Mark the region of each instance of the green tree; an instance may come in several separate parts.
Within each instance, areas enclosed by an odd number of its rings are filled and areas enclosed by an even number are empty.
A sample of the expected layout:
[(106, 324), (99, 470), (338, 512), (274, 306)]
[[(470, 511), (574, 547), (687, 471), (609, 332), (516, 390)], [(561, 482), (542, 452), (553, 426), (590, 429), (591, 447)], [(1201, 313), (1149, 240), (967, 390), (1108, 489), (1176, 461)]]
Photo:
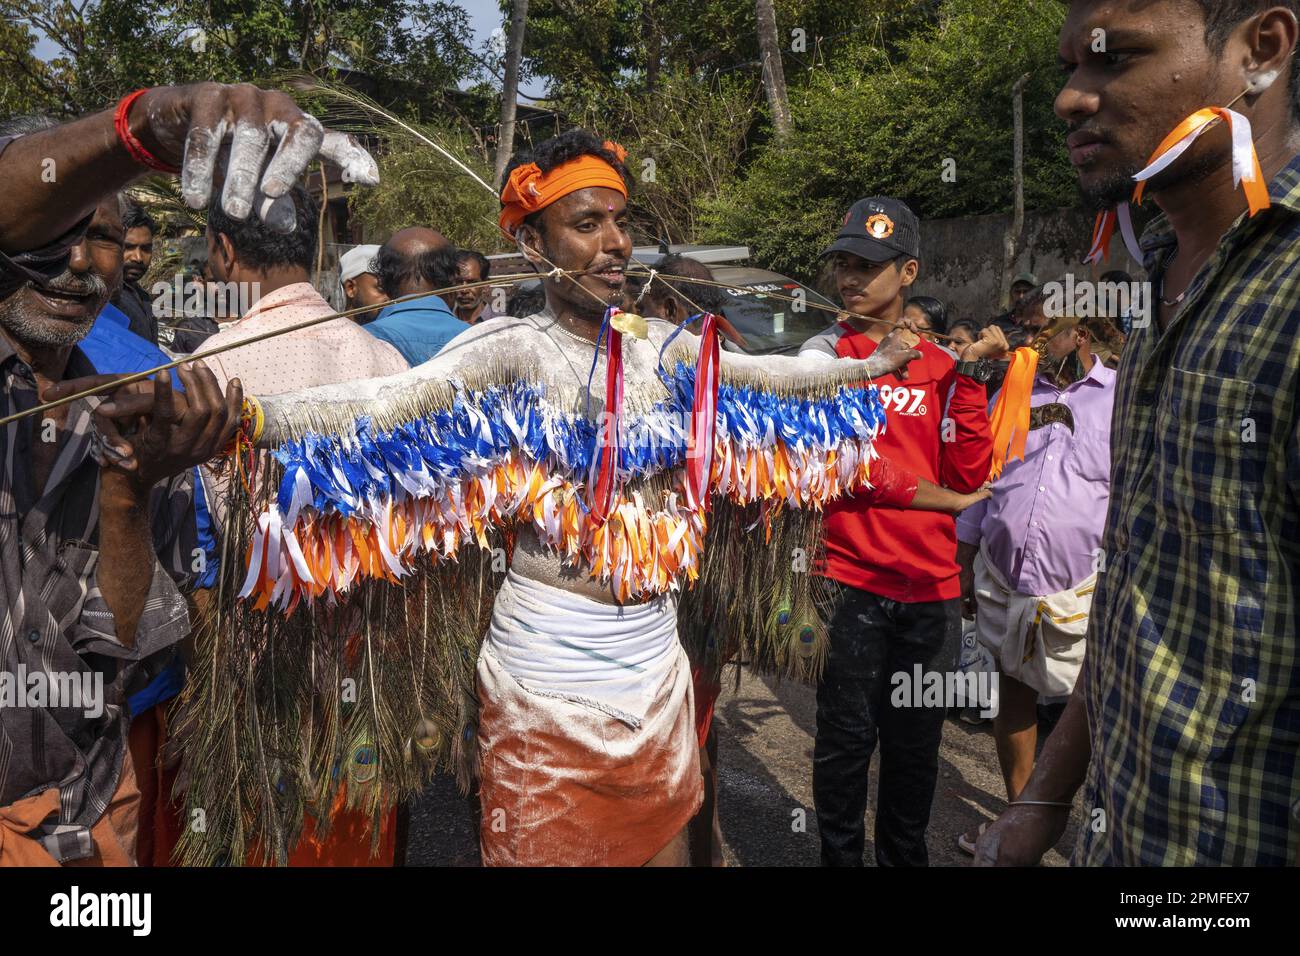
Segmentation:
[[(377, 187), (355, 190), (350, 195), (351, 211), (364, 225), (366, 235), (381, 240), (399, 229), (414, 225), (429, 225), (440, 230), (455, 246), (492, 252), (505, 248), (497, 224), (499, 204), (493, 197), (428, 148), (415, 143), (403, 141), (387, 143), (377, 150), (382, 182)], [(443, 127), (435, 131), (441, 143), (469, 163), (482, 176), (490, 181), (493, 169), (485, 157), (477, 154), (463, 131)]]
[(366, 139), (380, 167), (380, 184), (350, 192), (351, 214), (359, 220), (368, 236), (383, 238), (406, 226), (424, 224), (439, 229), (457, 246), (492, 251), (505, 247), (497, 223), (499, 204), (491, 186), (492, 166), (482, 143), (476, 140), (467, 125), (447, 121), (423, 122), (391, 112), (371, 99), (338, 82), (326, 82), (302, 74), (281, 77), (281, 85), (293, 92), (301, 104), (309, 104), (327, 126)]
[(24, 22), (8, 19), (0, 6), (0, 67), (6, 80), (0, 86), (0, 116), (42, 113), (57, 108), (61, 100), (58, 85), (51, 73), (49, 66), (34, 55), (36, 39)]
[(662, 75), (653, 91), (619, 90), (608, 96), (600, 112), (586, 116), (584, 124), (618, 140), (628, 151), (628, 167), (636, 181), (631, 199), (636, 231), (648, 239), (687, 243), (699, 232), (699, 211), (734, 180), (745, 148), (760, 89), (748, 79), (732, 74), (703, 79), (677, 69)]
[(853, 201), (869, 194), (888, 194), (903, 198), (924, 218), (994, 213), (1009, 209), (1012, 201), (1011, 87), (1023, 72), (1032, 74), (1025, 92), (1026, 206), (1034, 209), (1069, 204), (1074, 194), (1073, 178), (1065, 158), (1063, 126), (1053, 114), (1052, 103), (1061, 80), (1056, 64), (1056, 39), (1064, 9), (1050, 0), (948, 0), (937, 20), (899, 41), (897, 57), (876, 44), (864, 43), (828, 69), (815, 71), (805, 87), (790, 95), (795, 130), (782, 148), (763, 149), (743, 176), (706, 205), (701, 240), (749, 243), (761, 263), (802, 277), (814, 274), (817, 253), (833, 234)]
[[(185, 83), (211, 79), (227, 82), (257, 81), (288, 70), (327, 74), (345, 69), (365, 73), (371, 92), (387, 102), (418, 103), (478, 73), (478, 60), (461, 38), (468, 34), (468, 16), (456, 3), (437, 0), (282, 0), (278, 4), (241, 0), (0, 0), (0, 16), (43, 33), (59, 50), (46, 66), (59, 113), (74, 114), (104, 108), (125, 93), (142, 86)], [(0, 42), (0, 66), (8, 75), (21, 68), (23, 51)]]
[[(525, 53), (528, 75), (546, 80), (549, 99), (567, 112), (582, 113), (600, 105), (612, 90), (653, 88), (659, 71), (682, 71), (689, 74), (737, 74), (759, 83), (761, 66), (754, 0), (531, 0)], [(779, 44), (789, 86), (803, 85), (813, 67), (846, 47), (851, 37), (872, 38), (877, 44), (890, 44), (933, 19), (937, 0), (863, 0), (848, 5), (839, 0), (774, 0)]]

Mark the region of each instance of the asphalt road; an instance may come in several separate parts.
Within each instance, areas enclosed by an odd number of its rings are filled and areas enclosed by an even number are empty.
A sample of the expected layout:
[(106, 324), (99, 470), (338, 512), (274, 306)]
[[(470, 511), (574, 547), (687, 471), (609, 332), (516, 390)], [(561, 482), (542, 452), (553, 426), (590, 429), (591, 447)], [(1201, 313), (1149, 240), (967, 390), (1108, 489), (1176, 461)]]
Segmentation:
[[(816, 703), (812, 688), (744, 673), (738, 691), (728, 684), (717, 706), (719, 741), (719, 812), (728, 866), (817, 866), (819, 846), (811, 789), (811, 768)], [(945, 725), (940, 755), (940, 778), (934, 800), (928, 837), (931, 866), (966, 866), (970, 860), (955, 847), (956, 835), (982, 820), (994, 818), (1005, 805), (1005, 794), (989, 723), (974, 728), (951, 717)], [(450, 778), (439, 778), (412, 807), (406, 865), (478, 866), (474, 803), (459, 796)], [(1067, 832), (1058, 846), (1042, 861), (1049, 866), (1064, 866), (1083, 814), (1077, 802)], [(866, 865), (874, 865), (873, 847), (875, 762), (872, 766), (872, 794), (867, 813)]]

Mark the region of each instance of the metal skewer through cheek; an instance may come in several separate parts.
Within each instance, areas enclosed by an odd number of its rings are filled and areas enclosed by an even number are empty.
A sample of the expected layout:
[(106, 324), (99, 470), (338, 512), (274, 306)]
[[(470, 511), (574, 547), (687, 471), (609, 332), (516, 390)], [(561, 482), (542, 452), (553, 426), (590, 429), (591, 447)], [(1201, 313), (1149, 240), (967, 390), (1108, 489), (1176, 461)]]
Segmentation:
[[(887, 326), (891, 329), (900, 329), (911, 331), (906, 324), (850, 311), (839, 306), (827, 305), (767, 291), (760, 293), (765, 298), (798, 304), (806, 308), (812, 308), (822, 311)], [(658, 272), (633, 270), (626, 273), (628, 276), (643, 277), (666, 284), (668, 277), (681, 284), (710, 286), (715, 288), (730, 289), (734, 286), (717, 281), (675, 276), (667, 277)], [(918, 330), (918, 334), (937, 341), (958, 342), (953, 336), (927, 330)], [(692, 306), (698, 309), (686, 296), (682, 294)]]
[(90, 388), (0, 419), (0, 427), (21, 419), (38, 415), (90, 396), (107, 393), (187, 364), (252, 344), (311, 327), (339, 318), (344, 318), (367, 312), (393, 304), (466, 289), (482, 288), (536, 278), (536, 273), (518, 273), (412, 294), (303, 321), (287, 327), (266, 332), (222, 346), (197, 352), (147, 370), (122, 376), (95, 388)]

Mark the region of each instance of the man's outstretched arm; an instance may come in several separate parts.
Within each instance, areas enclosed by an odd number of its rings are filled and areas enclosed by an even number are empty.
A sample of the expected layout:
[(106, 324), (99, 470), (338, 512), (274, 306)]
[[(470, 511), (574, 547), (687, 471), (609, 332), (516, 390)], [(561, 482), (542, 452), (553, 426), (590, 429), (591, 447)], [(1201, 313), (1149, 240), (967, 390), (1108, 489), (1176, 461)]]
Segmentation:
[[(283, 195), (318, 155), (338, 163), (349, 180), (370, 184), (379, 181), (373, 158), (346, 135), (324, 131), (316, 118), (302, 112), (287, 94), (244, 85), (202, 83), (150, 89), (131, 104), (126, 123), (138, 142), (161, 163), (181, 168), (182, 196), (193, 209), (205, 206), (216, 188), (222, 187), (223, 208), (232, 218), (243, 219), (255, 211), (274, 227), (278, 220), (270, 202)], [(60, 126), (17, 138), (0, 156), (0, 232), (0, 251), (11, 254), (40, 248), (60, 238), (93, 211), (100, 200), (150, 170), (134, 159), (115, 130), (113, 108)]]
[[(1065, 831), (1070, 811), (1069, 805), (1084, 781), (1091, 753), (1085, 701), (1087, 670), (1086, 662), (1065, 710), (1045, 744), (1028, 782), (1014, 805), (1008, 807), (980, 838), (976, 848), (975, 866), (1030, 866), (1038, 864), (1044, 854), (1056, 844)], [(1066, 804), (1062, 806), (1026, 805), (1020, 801), (1037, 801)]]
[(958, 514), (988, 498), (991, 493), (988, 489), (981, 489), (969, 494), (963, 494), (933, 483), (896, 465), (886, 457), (881, 457), (872, 462), (870, 478), (871, 488), (857, 491), (857, 499), (875, 505), (882, 505), (913, 510), (933, 511)]

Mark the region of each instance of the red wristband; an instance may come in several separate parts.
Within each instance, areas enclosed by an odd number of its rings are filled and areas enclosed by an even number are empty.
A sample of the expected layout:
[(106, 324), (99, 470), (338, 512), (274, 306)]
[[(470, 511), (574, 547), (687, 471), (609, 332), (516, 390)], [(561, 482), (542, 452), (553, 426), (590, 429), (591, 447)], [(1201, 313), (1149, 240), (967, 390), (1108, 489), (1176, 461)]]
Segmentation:
[(124, 97), (117, 105), (114, 116), (114, 128), (119, 139), (135, 161), (152, 169), (171, 174), (178, 174), (180, 169), (165, 163), (153, 156), (130, 130), (128, 118), (128, 113), (132, 103), (149, 90), (140, 89)]

